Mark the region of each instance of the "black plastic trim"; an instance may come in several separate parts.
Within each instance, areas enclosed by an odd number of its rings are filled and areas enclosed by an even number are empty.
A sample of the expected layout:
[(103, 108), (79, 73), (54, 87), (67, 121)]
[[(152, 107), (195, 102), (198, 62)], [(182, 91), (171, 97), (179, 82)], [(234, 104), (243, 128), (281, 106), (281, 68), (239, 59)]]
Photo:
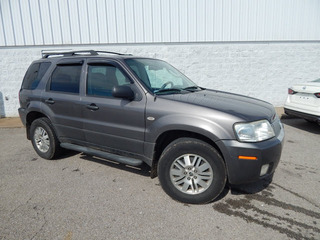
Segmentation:
[(284, 108), (285, 113), (288, 115), (297, 117), (309, 120), (309, 121), (318, 122), (316, 123), (320, 124), (320, 116), (318, 116), (310, 114), (297, 111), (286, 108)]
[(126, 157), (98, 150), (91, 148), (86, 147), (73, 144), (69, 143), (61, 143), (60, 146), (64, 148), (80, 152), (83, 152), (87, 154), (96, 156), (101, 157), (106, 159), (115, 161), (121, 163), (133, 166), (138, 166), (142, 164), (143, 162), (142, 160)]

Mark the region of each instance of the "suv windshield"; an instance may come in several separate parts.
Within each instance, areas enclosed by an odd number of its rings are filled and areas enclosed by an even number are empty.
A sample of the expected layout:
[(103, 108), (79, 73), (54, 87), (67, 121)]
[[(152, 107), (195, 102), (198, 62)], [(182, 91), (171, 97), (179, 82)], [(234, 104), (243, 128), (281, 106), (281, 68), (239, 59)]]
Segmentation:
[(146, 86), (149, 90), (156, 94), (170, 94), (179, 93), (183, 90), (190, 91), (195, 91), (201, 89), (194, 83), (180, 72), (169, 64), (163, 61), (154, 59), (138, 59), (127, 59), (125, 60), (127, 64), (135, 73)]

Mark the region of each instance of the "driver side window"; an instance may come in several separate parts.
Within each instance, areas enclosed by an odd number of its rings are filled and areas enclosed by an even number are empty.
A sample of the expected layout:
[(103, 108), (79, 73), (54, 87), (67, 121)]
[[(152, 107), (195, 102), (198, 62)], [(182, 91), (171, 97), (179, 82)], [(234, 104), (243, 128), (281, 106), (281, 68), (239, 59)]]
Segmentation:
[(130, 81), (123, 73), (119, 68), (113, 65), (88, 65), (87, 86), (87, 95), (96, 96), (107, 96), (111, 97), (112, 95), (112, 91), (113, 87), (118, 86), (129, 84), (130, 84)]

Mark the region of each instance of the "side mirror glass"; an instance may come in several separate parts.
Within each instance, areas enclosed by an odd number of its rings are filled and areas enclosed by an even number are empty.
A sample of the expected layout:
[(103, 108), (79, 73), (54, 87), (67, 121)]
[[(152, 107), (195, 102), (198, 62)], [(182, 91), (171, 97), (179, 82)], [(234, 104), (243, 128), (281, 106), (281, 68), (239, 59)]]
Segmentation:
[(112, 91), (112, 96), (116, 98), (120, 98), (130, 100), (128, 101), (132, 101), (135, 97), (135, 95), (132, 89), (128, 86), (115, 86)]

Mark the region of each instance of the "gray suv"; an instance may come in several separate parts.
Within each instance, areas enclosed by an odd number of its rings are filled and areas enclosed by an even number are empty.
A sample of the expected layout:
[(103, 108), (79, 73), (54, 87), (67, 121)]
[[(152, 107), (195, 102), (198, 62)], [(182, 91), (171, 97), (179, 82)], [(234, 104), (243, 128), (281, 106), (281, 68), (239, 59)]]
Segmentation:
[(281, 154), (284, 135), (283, 127), (272, 105), (263, 101), (231, 93), (206, 89), (198, 86), (169, 64), (160, 60), (110, 52), (88, 50), (84, 51), (47, 53), (39, 60), (32, 63), (25, 75), (19, 95), (20, 103), (19, 113), (26, 130), (27, 138), (32, 141), (33, 147), (39, 156), (46, 159), (55, 159), (65, 148), (135, 166), (145, 163), (151, 167), (151, 177), (158, 177), (164, 191), (174, 199), (187, 203), (205, 203), (213, 200), (222, 192), (227, 181), (231, 184), (240, 184), (255, 181), (272, 175), (277, 167)]

